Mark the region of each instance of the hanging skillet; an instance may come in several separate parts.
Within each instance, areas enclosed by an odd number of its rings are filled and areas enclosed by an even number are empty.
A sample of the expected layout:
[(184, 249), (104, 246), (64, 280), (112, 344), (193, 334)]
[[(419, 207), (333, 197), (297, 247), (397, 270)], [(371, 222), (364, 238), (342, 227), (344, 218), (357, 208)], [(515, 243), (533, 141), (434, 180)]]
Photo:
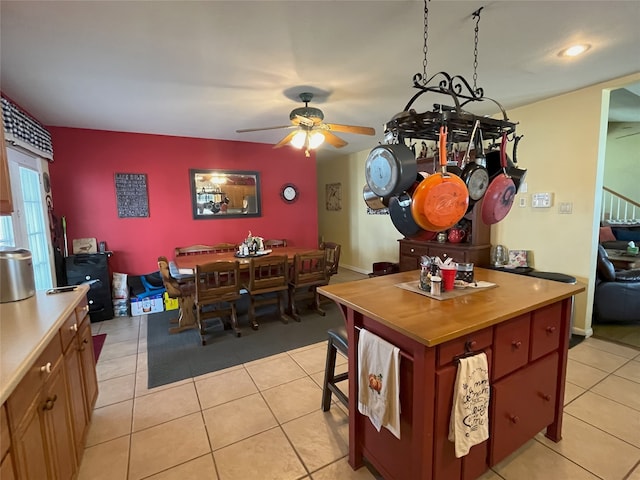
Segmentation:
[(497, 223), (503, 219), (509, 212), (512, 206), (516, 192), (516, 188), (514, 183), (510, 176), (506, 173), (507, 164), (506, 159), (506, 153), (507, 133), (503, 132), (500, 150), (501, 167), (503, 171), (496, 176), (491, 182), (485, 194), (482, 204), (481, 216), (484, 223), (488, 225)]
[[(489, 185), (489, 175), (486, 169), (481, 163), (480, 159), (483, 155), (482, 135), (480, 130), (479, 135), (480, 141), (474, 144), (480, 120), (476, 120), (472, 131), (467, 150), (463, 159), (463, 168), (461, 177), (467, 187), (469, 194), (469, 204), (467, 212), (471, 211), (475, 203), (483, 197)], [(475, 145), (476, 157), (478, 158), (478, 162), (469, 163), (470, 150), (472, 145)]]
[[(389, 213), (393, 224), (398, 231), (407, 238), (413, 238), (418, 237), (422, 238), (425, 232), (415, 221), (411, 212), (412, 196), (418, 185), (429, 175), (424, 172), (419, 172), (414, 183), (408, 191), (396, 196), (392, 196), (389, 201)], [(430, 232), (434, 236), (434, 232)]]
[(446, 152), (447, 130), (446, 126), (441, 126), (439, 138), (439, 157), (441, 172), (429, 176), (419, 184), (413, 196), (411, 208), (412, 215), (417, 224), (425, 230), (439, 232), (451, 228), (464, 216), (468, 207), (469, 197), (466, 186), (460, 177), (447, 173), (446, 160)]
[(368, 185), (373, 192), (380, 197), (389, 197), (407, 190), (412, 185), (416, 178), (417, 172), (417, 164), (416, 159), (411, 149), (404, 144), (385, 144), (374, 147), (369, 154), (365, 164), (365, 177)]
[(512, 162), (509, 162), (509, 158), (507, 156), (507, 162), (508, 166), (507, 170), (509, 174), (513, 180), (516, 188), (516, 192), (519, 192), (520, 187), (525, 180), (527, 169), (522, 169), (517, 166), (517, 159), (516, 154), (518, 143), (522, 139), (523, 135), (515, 136), (512, 154), (513, 157)]

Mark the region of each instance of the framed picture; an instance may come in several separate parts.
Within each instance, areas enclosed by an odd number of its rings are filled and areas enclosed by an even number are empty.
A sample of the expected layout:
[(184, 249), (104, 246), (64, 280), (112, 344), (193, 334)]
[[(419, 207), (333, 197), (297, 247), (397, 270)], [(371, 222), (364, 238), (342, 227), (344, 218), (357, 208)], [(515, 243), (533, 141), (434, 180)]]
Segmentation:
[(190, 177), (193, 219), (240, 218), (238, 217), (261, 217), (260, 177), (258, 172), (250, 171), (203, 170), (190, 169), (189, 173)]
[(326, 184), (326, 209), (330, 211), (341, 211), (341, 183), (333, 183), (331, 184)]

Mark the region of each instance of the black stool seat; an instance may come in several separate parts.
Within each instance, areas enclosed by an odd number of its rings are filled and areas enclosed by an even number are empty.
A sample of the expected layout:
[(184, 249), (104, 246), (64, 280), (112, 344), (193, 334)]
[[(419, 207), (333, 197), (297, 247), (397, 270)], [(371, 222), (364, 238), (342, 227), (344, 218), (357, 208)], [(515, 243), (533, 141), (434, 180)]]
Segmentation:
[(529, 276), (556, 281), (571, 284), (576, 284), (576, 278), (572, 276), (560, 273), (555, 272), (551, 272), (535, 271), (535, 270), (526, 274)]
[(336, 375), (335, 371), (336, 357), (338, 350), (347, 357), (348, 353), (348, 340), (346, 328), (342, 325), (328, 330), (328, 341), (325, 374), (323, 385), (322, 410), (327, 411), (330, 409), (332, 392), (348, 409), (348, 396), (335, 384), (348, 379), (348, 372), (343, 373)]

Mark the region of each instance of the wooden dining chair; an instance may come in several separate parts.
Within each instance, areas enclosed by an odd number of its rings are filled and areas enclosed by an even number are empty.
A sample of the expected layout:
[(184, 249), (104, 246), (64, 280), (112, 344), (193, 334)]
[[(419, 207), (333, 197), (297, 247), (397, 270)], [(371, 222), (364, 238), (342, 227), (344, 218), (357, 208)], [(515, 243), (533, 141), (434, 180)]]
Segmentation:
[(285, 239), (268, 239), (263, 241), (264, 247), (266, 249), (270, 249), (282, 247), (286, 247), (287, 245), (287, 240)]
[(206, 254), (224, 252), (234, 252), (237, 248), (237, 244), (233, 243), (218, 243), (220, 244), (211, 245), (199, 244), (183, 247), (176, 247), (174, 251), (174, 256), (176, 257), (186, 255), (191, 255)]
[(326, 268), (326, 255), (324, 250), (317, 250), (308, 252), (296, 254), (294, 258), (293, 272), (289, 285), (289, 302), (288, 313), (295, 321), (301, 321), (296, 306), (296, 294), (303, 292), (311, 294), (313, 302), (308, 306), (324, 317), (325, 313), (320, 307), (320, 296), (316, 289), (319, 286), (327, 285), (329, 279)]
[(200, 333), (202, 345), (206, 345), (205, 332), (206, 334), (205, 319), (230, 317), (231, 327), (237, 337), (241, 336), (241, 332), (238, 326), (236, 308), (236, 302), (240, 297), (240, 270), (238, 261), (219, 261), (196, 266), (195, 273), (195, 297), (196, 319)]
[(327, 273), (329, 277), (338, 273), (339, 264), (341, 249), (341, 245), (334, 242), (322, 242), (319, 249), (324, 250), (325, 254), (326, 262), (326, 267)]
[(179, 310), (179, 314), (177, 319), (172, 319), (169, 323), (177, 323), (178, 327), (170, 327), (169, 333), (177, 333), (195, 327), (193, 308), (194, 308), (194, 303), (195, 283), (192, 281), (180, 282), (170, 274), (169, 263), (166, 257), (160, 256), (157, 261), (164, 287), (169, 297), (178, 300)]
[(267, 256), (250, 258), (249, 271), (249, 281), (243, 285), (250, 296), (249, 318), (253, 329), (257, 330), (259, 326), (256, 319), (256, 307), (271, 304), (277, 304), (279, 316), (284, 323), (288, 323), (288, 318), (285, 312), (285, 303), (284, 292), (288, 290), (288, 259), (286, 255), (271, 255)]

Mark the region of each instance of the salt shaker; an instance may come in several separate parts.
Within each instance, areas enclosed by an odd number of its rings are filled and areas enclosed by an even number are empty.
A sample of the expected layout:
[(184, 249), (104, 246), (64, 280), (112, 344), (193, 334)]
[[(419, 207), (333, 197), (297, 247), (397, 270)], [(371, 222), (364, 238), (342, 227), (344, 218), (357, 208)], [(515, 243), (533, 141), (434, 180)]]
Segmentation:
[(434, 295), (440, 295), (441, 293), (441, 278), (438, 276), (432, 276), (431, 279), (431, 293)]

